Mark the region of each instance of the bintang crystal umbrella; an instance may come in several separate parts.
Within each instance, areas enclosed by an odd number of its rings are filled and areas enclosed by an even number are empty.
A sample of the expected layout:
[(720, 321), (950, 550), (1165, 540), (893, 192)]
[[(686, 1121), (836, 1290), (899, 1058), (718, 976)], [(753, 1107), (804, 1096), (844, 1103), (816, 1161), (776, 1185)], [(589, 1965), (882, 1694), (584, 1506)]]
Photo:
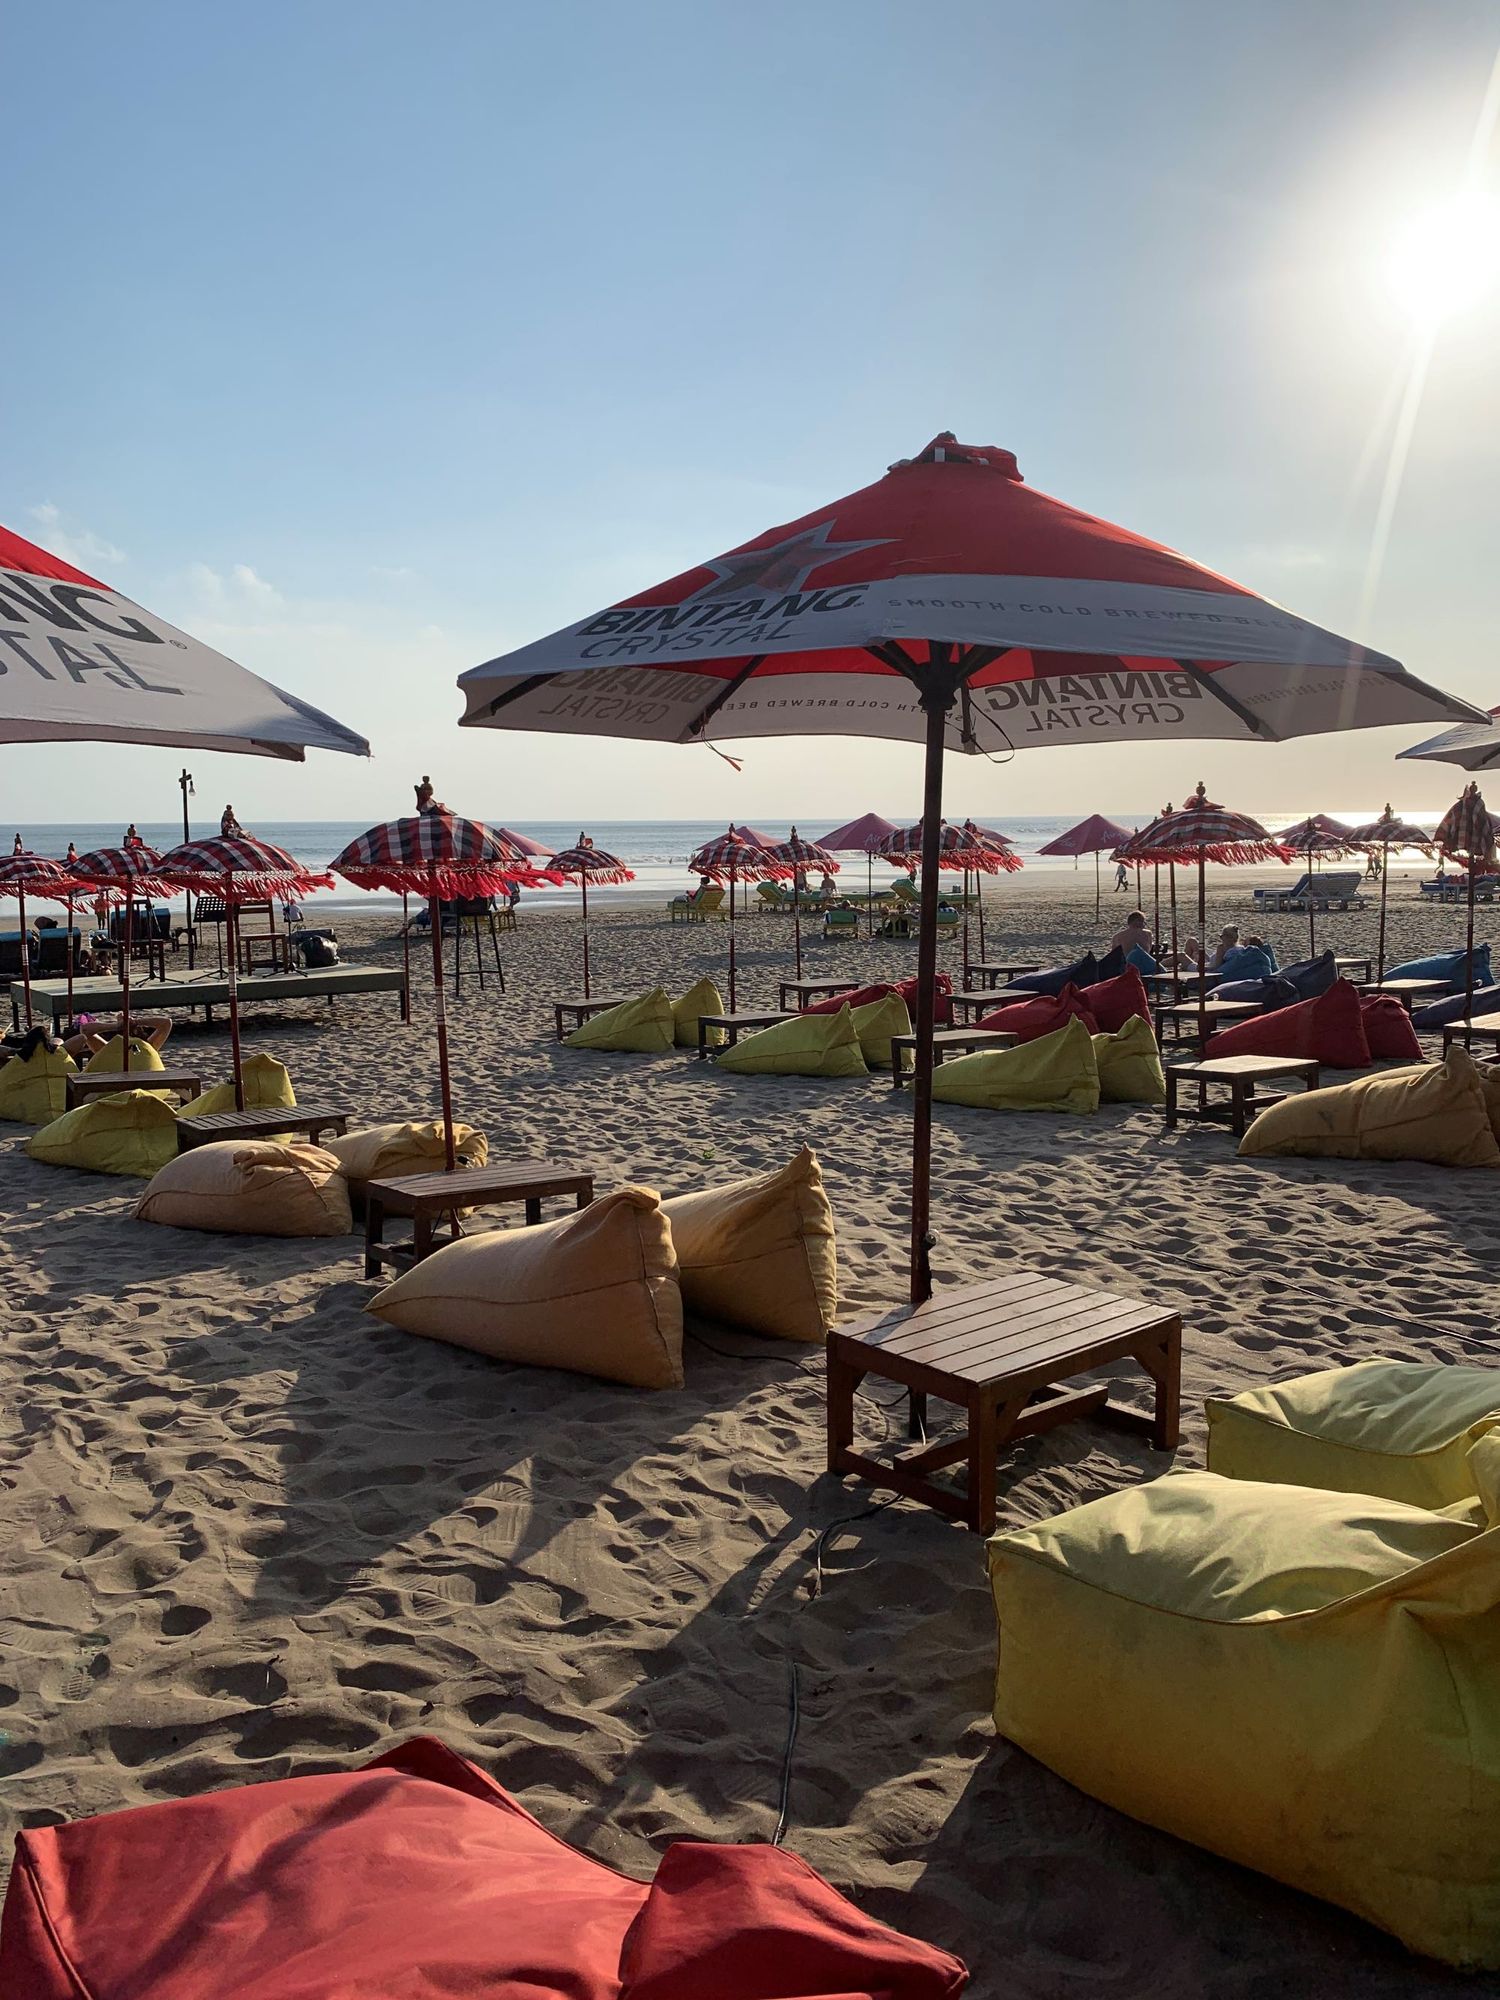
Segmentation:
[(240, 903), (289, 900), (334, 885), (331, 874), (310, 870), (283, 849), (241, 831), (236, 834), (183, 843), (159, 857), (153, 873), (165, 885), (219, 898), (225, 906), (226, 950), (232, 1061), (236, 1109), (244, 1110), (238, 999), (238, 911)]
[(1101, 914), (1100, 857), (1102, 853), (1116, 849), (1132, 837), (1131, 832), (1101, 815), (1095, 814), (1056, 837), (1037, 851), (1042, 856), (1078, 857), (1092, 852), (1096, 866), (1096, 923)]
[(66, 864), (26, 851), (18, 833), (11, 856), (0, 862), (0, 897), (17, 899), (20, 934), (20, 954), (26, 1023), (28, 1028), (33, 1024), (29, 947), (26, 916), (26, 899), (65, 904), (69, 907), (69, 950), (71, 954), (71, 899), (83, 885)]
[(874, 933), (873, 859), (879, 851), (882, 840), (898, 831), (895, 824), (874, 813), (867, 813), (827, 834), (821, 844), (831, 852), (863, 852), (867, 859), (867, 922), (870, 935)]
[(1496, 843), (1500, 828), (1485, 806), (1477, 784), (1471, 782), (1437, 827), (1434, 840), (1445, 855), (1460, 859), (1467, 873), (1467, 936), (1464, 1020), (1471, 1018), (1474, 987), (1475, 878), (1481, 868), (1493, 868), (1497, 863)]
[(872, 484), (460, 677), (467, 725), (695, 743), (777, 735), (865, 735), (923, 743), (925, 845), (919, 934), (911, 1221), (911, 1294), (917, 1302), (930, 1294), (930, 1133), (938, 867), (945, 747), (976, 754), (1061, 744), (1209, 738), (1270, 743), (1323, 730), (1478, 720), (1477, 710), (1410, 677), (1396, 661), (1353, 645), (1170, 550), (1025, 486), (1012, 453), (942, 435)]
[(736, 981), (735, 890), (737, 882), (759, 879), (785, 879), (789, 871), (785, 864), (775, 861), (766, 847), (747, 840), (731, 825), (725, 834), (703, 846), (689, 861), (690, 872), (729, 886), (729, 983), (728, 1008), (732, 1014), (736, 1009), (737, 990)]
[(456, 1165), (446, 1013), (442, 971), (442, 900), (505, 893), (513, 882), (561, 882), (561, 875), (535, 869), (530, 861), (492, 829), (436, 806), (423, 812), (370, 828), (347, 846), (330, 864), (333, 871), (360, 887), (424, 896), (428, 899), (446, 1167), (452, 1172)]
[(1390, 849), (1412, 848), (1429, 855), (1436, 844), (1435, 837), (1424, 828), (1395, 816), (1388, 802), (1378, 819), (1351, 831), (1349, 838), (1351, 847), (1367, 850), (1379, 849), (1381, 853), (1380, 884), (1380, 911), (1378, 937), (1377, 982), (1383, 980), (1386, 938), (1387, 886)]
[(139, 840), (113, 848), (94, 850), (71, 861), (72, 871), (82, 882), (103, 892), (119, 895), (123, 901), (123, 929), (121, 963), (121, 1027), (124, 1046), (123, 1069), (130, 1069), (131, 1031), (131, 978), (133, 943), (132, 931), (134, 903), (137, 896), (154, 897), (171, 893), (160, 873), (162, 855)]
[(612, 854), (600, 848), (584, 833), (580, 832), (577, 845), (559, 853), (548, 849), (551, 871), (567, 879), (577, 879), (581, 890), (583, 935), (583, 995), (586, 1000), (591, 996), (588, 916), (588, 890), (591, 882), (597, 886), (618, 885), (635, 879), (634, 873)]
[(1310, 954), (1316, 955), (1316, 901), (1313, 878), (1315, 860), (1319, 857), (1331, 859), (1347, 855), (1356, 845), (1352, 829), (1327, 815), (1318, 813), (1277, 832), (1275, 838), (1286, 848), (1306, 857), (1309, 882), (1308, 913)]
[(1413, 760), (1451, 762), (1473, 773), (1500, 768), (1500, 706), (1491, 709), (1483, 720), (1454, 728), (1398, 754), (1397, 761)]
[(804, 871), (809, 867), (818, 867), (827, 874), (839, 873), (840, 864), (826, 845), (805, 840), (798, 835), (797, 828), (793, 824), (788, 840), (766, 849), (772, 860), (786, 865), (790, 870), (793, 889), (796, 976), (800, 981), (802, 974), (802, 957), (800, 923), (800, 895)]

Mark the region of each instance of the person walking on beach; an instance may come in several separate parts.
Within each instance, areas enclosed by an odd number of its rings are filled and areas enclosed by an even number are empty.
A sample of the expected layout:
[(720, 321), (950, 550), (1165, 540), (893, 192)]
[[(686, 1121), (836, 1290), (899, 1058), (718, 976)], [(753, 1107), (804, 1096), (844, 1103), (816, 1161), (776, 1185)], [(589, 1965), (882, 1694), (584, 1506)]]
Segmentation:
[(1116, 865), (1114, 888), (1115, 893), (1128, 891), (1130, 884), (1130, 872), (1127, 864), (1120, 860)]

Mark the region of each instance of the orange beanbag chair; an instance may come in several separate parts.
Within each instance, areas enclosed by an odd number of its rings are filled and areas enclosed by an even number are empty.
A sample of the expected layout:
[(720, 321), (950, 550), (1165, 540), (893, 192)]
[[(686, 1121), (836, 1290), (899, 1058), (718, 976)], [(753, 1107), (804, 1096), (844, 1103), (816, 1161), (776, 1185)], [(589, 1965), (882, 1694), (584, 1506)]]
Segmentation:
[(1131, 965), (1120, 975), (1078, 989), (1078, 998), (1097, 1021), (1097, 1032), (1117, 1035), (1129, 1019), (1138, 1018), (1150, 1023), (1151, 1017), (1149, 999), (1141, 974), (1135, 966)]
[(1408, 1062), (1421, 1062), (1425, 1058), (1410, 1015), (1398, 1000), (1390, 994), (1377, 994), (1362, 998), (1362, 1018), (1371, 1058), (1377, 1060), (1392, 1058)]
[(891, 2000), (952, 2000), (968, 1983), (961, 1961), (868, 1918), (791, 1853), (772, 1847), (676, 1842), (661, 1860), (653, 1885), (638, 1883), (568, 1847), (477, 1767), (430, 1737), (415, 1738), (359, 1770), (257, 1783), (21, 1833), (0, 1930), (0, 1992), (17, 2000), (276, 2000), (362, 1995), (441, 2000), (457, 1995), (567, 1995), (569, 2000), (764, 2000), (772, 1993), (816, 2000), (878, 1994)]
[(1062, 1029), (1074, 1018), (1080, 1020), (1091, 1036), (1100, 1031), (1096, 1017), (1084, 1002), (1077, 987), (1069, 983), (1058, 995), (1039, 995), (1027, 1001), (1017, 1002), (984, 1015), (976, 1025), (983, 1030), (1012, 1033), (1023, 1044)]
[(1367, 1068), (1372, 1059), (1359, 993), (1350, 981), (1339, 978), (1321, 996), (1243, 1021), (1212, 1036), (1207, 1051), (1213, 1058), (1245, 1054), (1309, 1058), (1335, 1069)]

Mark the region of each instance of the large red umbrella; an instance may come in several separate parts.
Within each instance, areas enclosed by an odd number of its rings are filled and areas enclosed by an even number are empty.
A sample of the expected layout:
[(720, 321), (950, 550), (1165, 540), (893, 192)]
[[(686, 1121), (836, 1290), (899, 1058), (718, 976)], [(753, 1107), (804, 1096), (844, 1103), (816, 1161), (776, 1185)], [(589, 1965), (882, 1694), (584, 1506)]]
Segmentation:
[(18, 833), (11, 855), (0, 862), (0, 897), (17, 899), (24, 1000), (27, 1028), (32, 1025), (31, 981), (26, 916), (26, 899), (66, 903), (69, 913), (69, 954), (72, 950), (71, 899), (84, 884), (72, 873), (67, 864), (38, 855), (25, 849)]
[(879, 852), (881, 841), (898, 830), (895, 824), (874, 813), (866, 813), (825, 835), (821, 844), (832, 852), (863, 852), (867, 859), (867, 923), (872, 936), (874, 929), (873, 878), (873, 858)]
[(158, 859), (153, 872), (162, 884), (220, 898), (225, 907), (232, 1062), (236, 1109), (244, 1110), (238, 999), (238, 910), (240, 903), (285, 900), (334, 886), (331, 874), (309, 869), (284, 850), (242, 831), (233, 834), (182, 843)]
[(1041, 856), (1078, 857), (1088, 853), (1094, 853), (1096, 865), (1096, 923), (1101, 916), (1100, 855), (1104, 852), (1111, 852), (1132, 838), (1131, 832), (1101, 815), (1095, 814), (1059, 835), (1037, 850)]
[(1387, 886), (1389, 855), (1392, 848), (1413, 848), (1430, 855), (1436, 843), (1434, 835), (1414, 823), (1401, 820), (1387, 803), (1380, 818), (1352, 831), (1349, 837), (1351, 846), (1366, 850), (1378, 847), (1381, 852), (1381, 886), (1378, 940), (1377, 982), (1383, 980), (1386, 936)]
[(1467, 939), (1464, 1019), (1471, 1017), (1475, 982), (1474, 969), (1475, 888), (1478, 871), (1496, 866), (1496, 844), (1500, 828), (1485, 806), (1477, 784), (1471, 782), (1437, 827), (1434, 840), (1445, 855), (1459, 859), (1467, 872)]
[(126, 1071), (130, 1069), (132, 933), (134, 903), (137, 896), (153, 897), (171, 892), (159, 872), (163, 857), (154, 849), (139, 841), (128, 841), (118, 847), (94, 850), (73, 858), (69, 866), (82, 883), (122, 898), (124, 911), (121, 966), (123, 1066)]
[(840, 864), (825, 844), (809, 841), (798, 835), (797, 828), (793, 825), (788, 839), (765, 850), (774, 861), (786, 864), (790, 870), (793, 887), (796, 977), (800, 980), (802, 973), (802, 959), (800, 925), (800, 896), (803, 874), (808, 867), (817, 867), (829, 874), (840, 872)]
[(764, 845), (747, 840), (741, 832), (731, 825), (725, 834), (704, 845), (689, 860), (689, 871), (729, 886), (729, 984), (728, 1007), (732, 1014), (736, 1008), (735, 890), (737, 882), (759, 879), (784, 879), (789, 871), (785, 865), (775, 860)]
[(551, 872), (579, 882), (582, 898), (583, 944), (583, 991), (585, 1000), (590, 997), (590, 967), (588, 917), (588, 892), (591, 881), (597, 886), (618, 885), (635, 879), (634, 873), (614, 855), (596, 845), (588, 835), (580, 832), (577, 845), (561, 852), (546, 850), (551, 859)]
[(351, 842), (329, 866), (356, 886), (424, 896), (428, 899), (446, 1167), (452, 1172), (456, 1165), (446, 1013), (442, 974), (442, 900), (505, 893), (513, 882), (560, 881), (562, 877), (534, 869), (528, 860), (491, 828), (434, 806), (415, 815), (373, 827)]
[(1310, 954), (1316, 954), (1316, 896), (1312, 893), (1314, 865), (1316, 858), (1331, 859), (1346, 856), (1356, 844), (1353, 832), (1347, 825), (1321, 813), (1315, 813), (1287, 828), (1278, 829), (1275, 837), (1284, 847), (1306, 857), (1309, 880), (1308, 912)]
[(1271, 742), (1328, 729), (1477, 719), (1477, 710), (1410, 677), (1395, 660), (1366, 651), (1163, 547), (1025, 486), (1012, 453), (942, 435), (872, 484), (460, 677), (467, 725), (691, 742), (792, 734), (867, 735), (924, 744), (924, 861), (918, 959), (910, 1284), (915, 1301), (929, 1295), (931, 1067), (944, 748), (979, 754), (1067, 743), (1198, 739)]
[[(940, 874), (942, 867), (963, 872), (963, 961), (966, 973), (969, 964), (968, 893), (969, 877), (1019, 871), (1023, 864), (1006, 837), (977, 827), (971, 819), (958, 826), (944, 821), (938, 835), (938, 859), (934, 872)], [(925, 826), (919, 821), (915, 826), (892, 833), (880, 849), (883, 858), (916, 872), (927, 867)], [(984, 954), (981, 901), (981, 958)]]

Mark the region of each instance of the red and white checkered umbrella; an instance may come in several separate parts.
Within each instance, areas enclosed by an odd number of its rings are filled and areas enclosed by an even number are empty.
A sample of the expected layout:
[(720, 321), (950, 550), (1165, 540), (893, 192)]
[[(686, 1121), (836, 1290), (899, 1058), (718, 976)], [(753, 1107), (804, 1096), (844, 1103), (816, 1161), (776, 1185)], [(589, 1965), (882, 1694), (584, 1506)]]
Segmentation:
[(26, 1021), (28, 1028), (32, 1025), (30, 962), (25, 905), (28, 894), (35, 900), (66, 903), (69, 913), (69, 956), (71, 968), (71, 900), (83, 885), (66, 864), (26, 850), (17, 834), (11, 855), (0, 861), (0, 897), (17, 899), (20, 931), (20, 953)]
[(737, 883), (748, 880), (783, 880), (796, 875), (794, 866), (776, 860), (768, 848), (745, 838), (743, 832), (731, 825), (725, 834), (706, 844), (691, 857), (688, 864), (691, 872), (729, 886), (729, 1010), (735, 1012), (737, 1000), (737, 981), (735, 888)]
[(766, 850), (774, 861), (784, 864), (790, 870), (793, 890), (796, 977), (800, 980), (802, 973), (802, 959), (800, 925), (800, 897), (804, 871), (810, 867), (817, 867), (830, 876), (840, 871), (840, 864), (827, 846), (801, 837), (793, 825), (788, 840), (776, 844)]
[(581, 831), (576, 846), (551, 854), (551, 868), (561, 876), (579, 881), (582, 899), (583, 943), (583, 983), (585, 1000), (591, 996), (589, 936), (588, 927), (588, 893), (591, 882), (596, 886), (619, 885), (634, 879), (634, 873), (613, 854), (599, 847)]
[(1486, 808), (1477, 783), (1470, 783), (1436, 828), (1434, 840), (1444, 854), (1461, 860), (1467, 872), (1467, 949), (1466, 953), (1465, 1020), (1471, 1015), (1474, 987), (1474, 945), (1476, 877), (1482, 872), (1495, 869), (1500, 825)]
[(73, 857), (69, 865), (76, 876), (90, 887), (120, 896), (124, 909), (121, 963), (123, 1068), (130, 1069), (131, 1037), (131, 984), (134, 904), (136, 897), (155, 897), (170, 894), (170, 887), (159, 874), (162, 858), (158, 851), (139, 841), (98, 849)]
[[(964, 879), (963, 954), (966, 978), (969, 961), (968, 900), (968, 877), (1017, 872), (1024, 865), (1006, 837), (966, 820), (960, 827), (944, 821), (940, 828), (938, 842), (938, 868), (961, 869)], [(894, 865), (907, 868), (913, 876), (919, 871), (923, 857), (924, 829), (922, 821), (911, 827), (899, 830), (882, 842), (878, 852)], [(979, 906), (980, 958), (985, 954), (982, 893)]]
[(1381, 853), (1381, 892), (1377, 965), (1377, 981), (1383, 979), (1385, 950), (1387, 890), (1390, 849), (1412, 848), (1429, 855), (1437, 844), (1435, 835), (1412, 822), (1401, 820), (1388, 803), (1377, 819), (1351, 831), (1350, 844), (1357, 848), (1367, 850), (1379, 849)]

